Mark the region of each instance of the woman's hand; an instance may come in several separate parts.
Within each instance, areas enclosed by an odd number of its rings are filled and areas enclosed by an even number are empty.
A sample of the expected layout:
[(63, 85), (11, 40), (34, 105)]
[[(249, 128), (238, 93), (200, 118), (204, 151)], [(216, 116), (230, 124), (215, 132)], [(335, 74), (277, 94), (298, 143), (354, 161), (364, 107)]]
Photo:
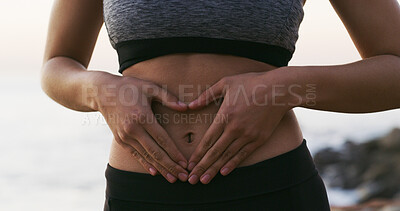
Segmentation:
[(255, 72), (225, 77), (206, 90), (195, 100), (189, 104), (189, 109), (197, 109), (203, 107), (219, 98), (223, 98), (220, 108), (210, 127), (206, 132), (189, 161), (189, 165), (188, 170), (190, 171), (189, 180), (190, 184), (196, 184), (199, 180), (205, 184), (209, 183), (214, 176), (220, 171), (223, 176), (227, 175), (234, 169), (247, 157), (267, 140), (286, 112), (292, 108), (287, 101), (286, 88), (278, 74), (274, 74), (275, 70), (279, 71), (279, 68), (268, 72), (256, 73)]
[(179, 111), (184, 111), (188, 108), (186, 104), (179, 102), (177, 98), (159, 86), (153, 83), (132, 77), (125, 77), (117, 76), (106, 73), (95, 80), (95, 85), (94, 89), (97, 90), (96, 105), (98, 111), (100, 111), (105, 118), (112, 132), (117, 143), (130, 152), (134, 157), (138, 159), (144, 168), (153, 176), (157, 174), (157, 170), (171, 183), (175, 182), (177, 177), (182, 181), (186, 181), (188, 173), (185, 169), (187, 166), (187, 161), (183, 155), (178, 149), (168, 134), (161, 126), (156, 119), (151, 108), (151, 104), (153, 100), (159, 101), (169, 108)]

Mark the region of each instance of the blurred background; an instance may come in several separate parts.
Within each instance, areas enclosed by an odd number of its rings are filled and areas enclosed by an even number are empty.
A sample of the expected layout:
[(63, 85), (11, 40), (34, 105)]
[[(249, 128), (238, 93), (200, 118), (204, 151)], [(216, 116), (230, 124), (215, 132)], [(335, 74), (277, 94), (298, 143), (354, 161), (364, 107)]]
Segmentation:
[[(105, 181), (104, 173), (107, 162), (112, 135), (103, 119), (99, 113), (81, 113), (64, 108), (48, 98), (41, 90), (39, 78), (47, 30), (47, 26), (52, 4), (52, 0), (0, 0), (0, 39), (2, 43), (0, 50), (0, 188), (0, 202), (2, 210), (56, 210), (101, 210), (104, 202)], [(393, 158), (400, 154), (400, 150), (394, 151), (400, 142), (400, 132), (393, 128), (400, 128), (400, 109), (370, 114), (344, 114), (295, 108), (304, 135), (320, 169), (326, 183), (331, 204), (338, 206), (352, 205), (368, 200), (367, 196), (375, 196), (386, 184), (381, 184), (389, 177), (381, 174), (393, 174), (393, 166), (399, 165)], [(304, 10), (305, 14), (300, 30), (300, 34), (295, 53), (289, 65), (328, 65), (348, 63), (361, 59), (344, 27), (328, 1), (314, 0), (307, 0)], [(106, 31), (103, 26), (89, 68), (117, 73), (118, 68), (117, 55), (110, 45)], [(387, 198), (400, 197), (400, 185), (390, 179), (392, 189), (379, 197)], [(377, 166), (375, 170), (370, 170), (369, 166)], [(378, 164), (368, 163), (380, 160)]]

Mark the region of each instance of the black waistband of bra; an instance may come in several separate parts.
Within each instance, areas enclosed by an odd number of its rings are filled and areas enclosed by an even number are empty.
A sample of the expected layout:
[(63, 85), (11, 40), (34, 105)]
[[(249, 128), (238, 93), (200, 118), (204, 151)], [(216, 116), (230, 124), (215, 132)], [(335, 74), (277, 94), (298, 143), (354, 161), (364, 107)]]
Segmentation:
[(283, 47), (256, 42), (240, 40), (234, 40), (217, 38), (197, 37), (166, 37), (164, 38), (158, 38), (134, 40), (124, 41), (116, 44), (116, 49), (118, 54), (120, 67), (119, 72), (122, 73), (127, 68), (137, 63), (156, 57), (169, 54), (178, 53), (191, 53), (195, 52), (200, 53), (205, 53), (228, 54), (248, 58), (270, 64), (279, 67), (288, 65), (288, 63), (292, 57), (293, 53)]
[(116, 169), (108, 164), (105, 174), (107, 181), (107, 185), (106, 192), (107, 196), (117, 199), (129, 201), (168, 204), (198, 204), (234, 200), (271, 192), (282, 190), (303, 182), (317, 174), (317, 171), (309, 151), (306, 145), (306, 140), (304, 139), (301, 145), (290, 151), (270, 159), (265, 160), (248, 166), (238, 167), (225, 177), (219, 174), (208, 184), (204, 185), (199, 182), (195, 185), (185, 182), (178, 181), (174, 183), (170, 183), (160, 175), (152, 176), (149, 174), (125, 171)]

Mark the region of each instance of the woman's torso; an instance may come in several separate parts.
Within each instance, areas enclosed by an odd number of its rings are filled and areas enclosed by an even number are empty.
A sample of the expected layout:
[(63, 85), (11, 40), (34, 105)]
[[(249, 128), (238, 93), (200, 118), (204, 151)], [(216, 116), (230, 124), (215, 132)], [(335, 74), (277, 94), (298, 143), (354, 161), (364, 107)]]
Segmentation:
[[(277, 68), (261, 62), (246, 58), (229, 55), (198, 53), (178, 53), (158, 57), (138, 63), (130, 67), (123, 72), (123, 76), (130, 76), (154, 82), (159, 85), (165, 87), (168, 91), (177, 96), (184, 91), (185, 96), (182, 100), (187, 103), (196, 98), (200, 93), (223, 77), (250, 72), (260, 72), (267, 71)], [(153, 112), (160, 118), (160, 122), (185, 157), (189, 159), (204, 134), (212, 122), (212, 117), (218, 112), (218, 105), (212, 103), (203, 109), (197, 110), (189, 110), (185, 112), (177, 112), (165, 107), (158, 103), (153, 104)], [(289, 110), (276, 128), (271, 136), (265, 139), (265, 143), (241, 163), (239, 166), (243, 166), (250, 165), (271, 158), (289, 151), (295, 148), (301, 144), (303, 137), (295, 115), (293, 111)], [(119, 169), (129, 171), (147, 173), (147, 172), (136, 159), (113, 140), (109, 160), (110, 165)]]

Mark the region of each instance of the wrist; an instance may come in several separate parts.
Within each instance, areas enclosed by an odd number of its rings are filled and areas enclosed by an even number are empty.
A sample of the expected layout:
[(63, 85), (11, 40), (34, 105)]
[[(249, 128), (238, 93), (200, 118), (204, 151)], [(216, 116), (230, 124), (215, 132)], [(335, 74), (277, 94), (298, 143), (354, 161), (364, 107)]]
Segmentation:
[(308, 66), (288, 66), (282, 68), (280, 72), (281, 77), (283, 82), (287, 88), (287, 95), (286, 99), (288, 103), (293, 107), (291, 108), (297, 107), (301, 107), (310, 108), (316, 106), (317, 96), (317, 83), (315, 78), (312, 74), (312, 67)]
[(271, 91), (272, 104), (274, 105), (285, 106), (289, 110), (295, 107), (303, 106), (302, 105), (304, 102), (304, 86), (300, 82), (299, 77), (299, 73), (297, 67), (291, 66), (285, 66), (266, 72), (265, 77), (265, 84), (270, 85)]
[(88, 83), (83, 86), (85, 87), (82, 87), (82, 94), (83, 100), (85, 100), (89, 107), (95, 111), (100, 111), (103, 103), (102, 103), (104, 91), (107, 87), (113, 84), (112, 80), (116, 80), (114, 79), (121, 77), (102, 71), (88, 71), (87, 80)]

